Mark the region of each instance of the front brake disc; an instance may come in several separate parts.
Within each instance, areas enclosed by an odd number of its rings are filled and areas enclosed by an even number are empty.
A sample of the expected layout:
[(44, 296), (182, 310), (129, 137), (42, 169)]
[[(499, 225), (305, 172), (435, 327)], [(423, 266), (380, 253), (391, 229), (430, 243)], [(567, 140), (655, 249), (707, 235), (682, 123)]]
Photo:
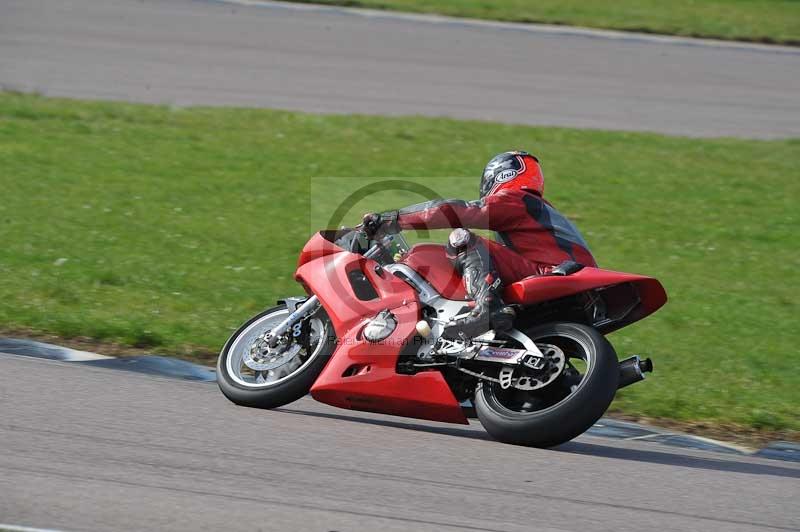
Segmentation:
[(274, 369), (283, 365), (293, 358), (303, 347), (297, 342), (293, 342), (287, 345), (280, 345), (275, 348), (270, 348), (263, 334), (262, 335), (253, 342), (248, 350), (243, 355), (242, 362), (249, 368), (255, 371), (265, 371)]

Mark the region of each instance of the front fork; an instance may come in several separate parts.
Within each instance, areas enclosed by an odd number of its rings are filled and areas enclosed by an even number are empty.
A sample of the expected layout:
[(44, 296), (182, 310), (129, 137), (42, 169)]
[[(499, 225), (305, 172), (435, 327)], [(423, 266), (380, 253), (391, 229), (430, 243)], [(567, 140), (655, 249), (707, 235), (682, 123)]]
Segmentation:
[(289, 316), (275, 327), (268, 335), (266, 339), (270, 348), (276, 348), (282, 336), (297, 323), (316, 310), (319, 305), (318, 297), (315, 295), (307, 299), (301, 304), (304, 298), (291, 297), (284, 300), (288, 308), (295, 307)]
[[(314, 294), (298, 307), (296, 306), (304, 299), (295, 297), (287, 298), (284, 300), (288, 307), (295, 306), (295, 310), (282, 322), (277, 327), (271, 331), (267, 337), (267, 341), (270, 348), (275, 348), (284, 334), (299, 321), (316, 310), (319, 305), (318, 297)], [(378, 255), (391, 243), (394, 237), (393, 235), (386, 235), (380, 241), (375, 243), (363, 256), (367, 259), (375, 258)]]

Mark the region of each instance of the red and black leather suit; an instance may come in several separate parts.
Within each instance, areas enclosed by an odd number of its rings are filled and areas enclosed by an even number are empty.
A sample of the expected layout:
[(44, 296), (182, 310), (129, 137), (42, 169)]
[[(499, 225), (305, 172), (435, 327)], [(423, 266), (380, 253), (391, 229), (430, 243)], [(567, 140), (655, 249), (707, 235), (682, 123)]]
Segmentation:
[(596, 266), (596, 262), (578, 229), (548, 202), (533, 192), (518, 190), (502, 190), (479, 200), (468, 202), (460, 200), (437, 200), (411, 206), (397, 211), (397, 225), (403, 229), (427, 229), (460, 228), (488, 229), (496, 232), (497, 242), (476, 235), (476, 246), (485, 248), (490, 256), (492, 265), (505, 285), (529, 276), (547, 273), (554, 266), (570, 260), (586, 266)]

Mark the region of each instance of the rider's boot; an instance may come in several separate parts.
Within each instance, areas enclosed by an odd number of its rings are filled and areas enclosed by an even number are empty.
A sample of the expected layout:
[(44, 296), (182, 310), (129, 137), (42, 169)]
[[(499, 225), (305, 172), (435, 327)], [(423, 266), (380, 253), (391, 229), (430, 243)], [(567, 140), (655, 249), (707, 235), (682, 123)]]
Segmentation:
[(445, 326), (442, 334), (444, 338), (454, 340), (475, 338), (491, 330), (500, 332), (510, 330), (516, 315), (513, 308), (505, 305), (495, 289), (489, 288), (488, 282), (475, 299), (475, 307), (467, 316), (452, 321)]
[(473, 233), (464, 229), (456, 229), (451, 233), (447, 248), (448, 254), (462, 275), (467, 295), (475, 301), (475, 306), (467, 316), (452, 321), (446, 325), (442, 334), (444, 338), (454, 340), (475, 338), (491, 330), (504, 331), (512, 328), (515, 315), (514, 310), (504, 304), (500, 295), (501, 283), (499, 276), (494, 270), (488, 249)]

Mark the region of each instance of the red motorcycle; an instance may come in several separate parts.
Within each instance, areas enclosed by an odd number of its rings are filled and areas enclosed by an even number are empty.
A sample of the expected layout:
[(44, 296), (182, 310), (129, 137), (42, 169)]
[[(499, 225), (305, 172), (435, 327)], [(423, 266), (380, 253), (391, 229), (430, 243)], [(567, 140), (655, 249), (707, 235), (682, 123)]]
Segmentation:
[(468, 424), (463, 405), (471, 401), (478, 418), (489, 434), (502, 442), (543, 447), (558, 445), (583, 433), (604, 414), (618, 389), (643, 379), (645, 372), (652, 371), (651, 361), (634, 356), (619, 363), (614, 349), (604, 335), (647, 317), (666, 303), (666, 293), (657, 279), (566, 263), (547, 275), (526, 278), (505, 287), (504, 300), (518, 310), (513, 330), (501, 333), (491, 331), (478, 337), (450, 340), (440, 337), (445, 324), (470, 310), (462, 283), (441, 245), (421, 244), (409, 247), (401, 234), (369, 237), (361, 228), (317, 232), (301, 251), (295, 277), (309, 297), (290, 297), (246, 322), (226, 343), (218, 359), (218, 383), (222, 392), (235, 404), (270, 409), (291, 403), (309, 393), (318, 401), (343, 408), (453, 423)]

